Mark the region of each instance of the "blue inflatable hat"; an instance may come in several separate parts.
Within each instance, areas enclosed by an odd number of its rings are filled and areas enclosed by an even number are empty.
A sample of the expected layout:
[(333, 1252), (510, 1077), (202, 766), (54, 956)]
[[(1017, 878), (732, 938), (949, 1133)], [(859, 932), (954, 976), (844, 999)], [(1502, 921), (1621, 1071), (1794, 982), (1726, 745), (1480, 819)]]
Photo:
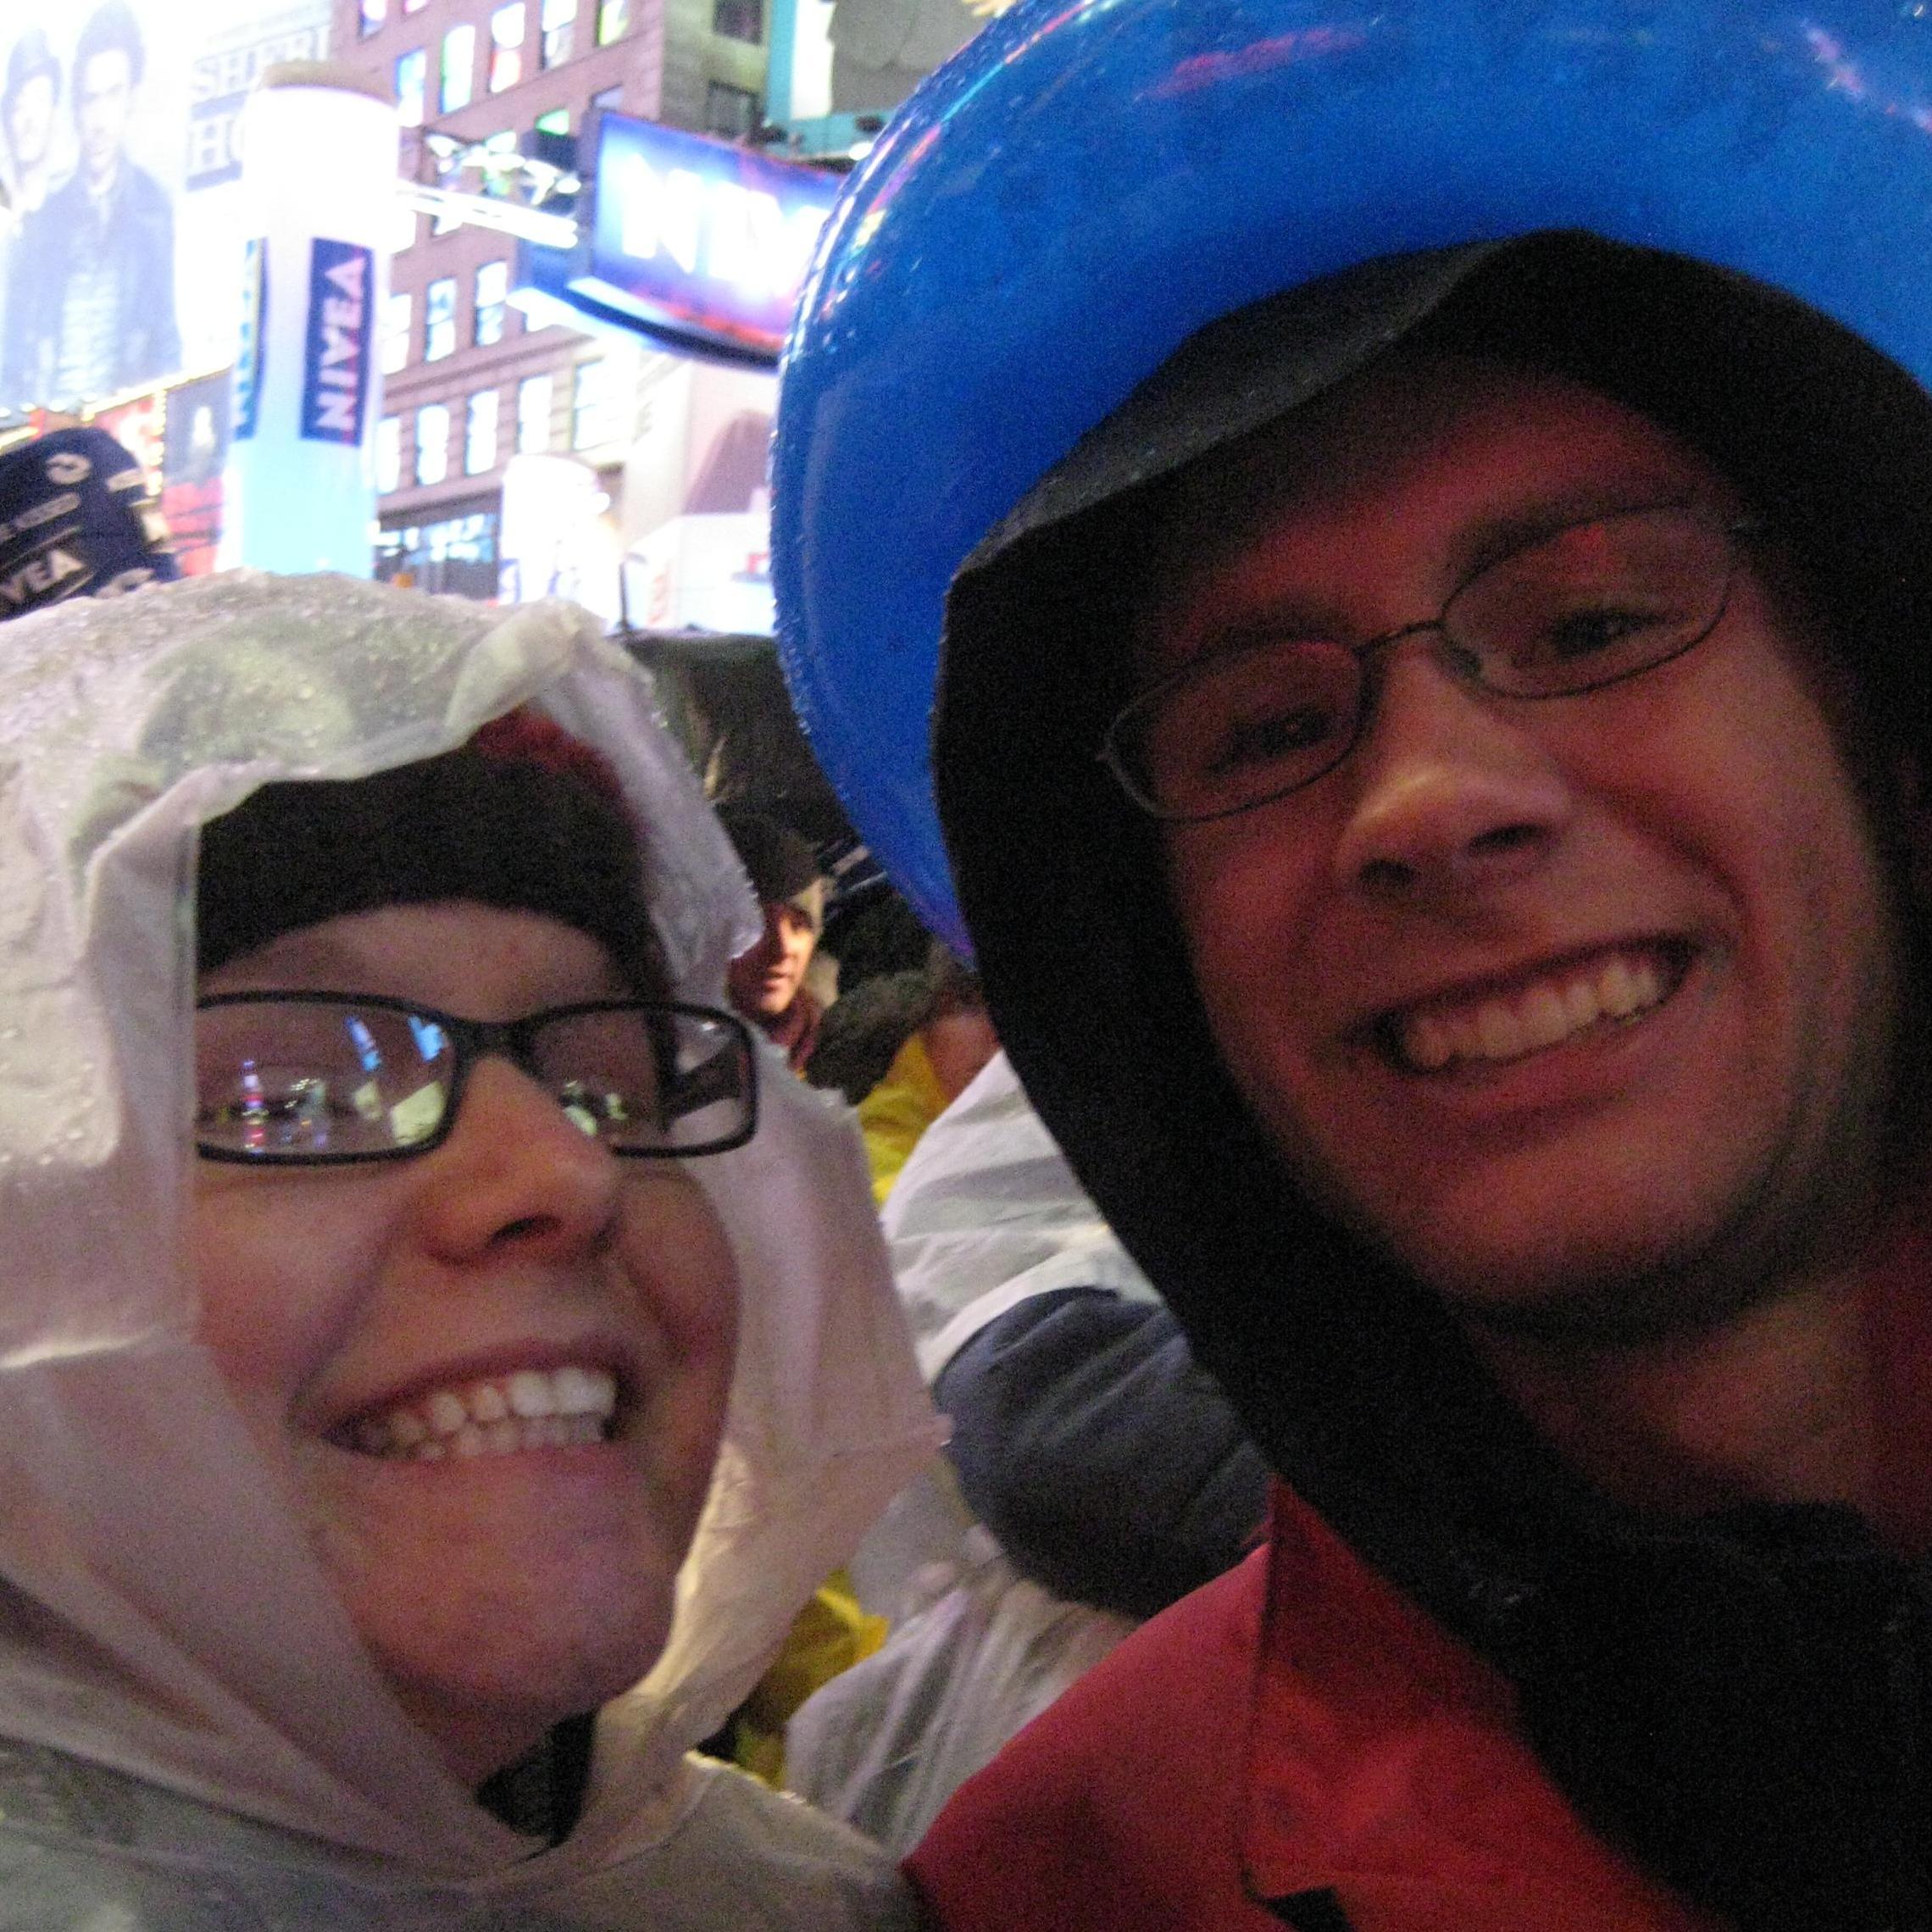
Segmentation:
[(0, 620), (77, 596), (112, 595), (179, 576), (164, 523), (136, 458), (106, 431), (91, 426), (59, 430), (0, 454)]
[(927, 741), (945, 597), (959, 564), (1041, 479), (1199, 328), (1248, 303), (1374, 258), (1568, 228), (1694, 257), (1790, 291), (1863, 336), (1924, 383), (1932, 364), (1932, 9), (1918, 0), (1823, 0), (1801, 9), (1774, 0), (1386, 0), (1372, 8), (1307, 0), (1022, 0), (921, 86), (845, 187), (807, 281), (783, 369), (774, 462), (773, 567), (784, 667), (813, 748), (862, 834), (930, 928), (966, 948), (932, 801)]

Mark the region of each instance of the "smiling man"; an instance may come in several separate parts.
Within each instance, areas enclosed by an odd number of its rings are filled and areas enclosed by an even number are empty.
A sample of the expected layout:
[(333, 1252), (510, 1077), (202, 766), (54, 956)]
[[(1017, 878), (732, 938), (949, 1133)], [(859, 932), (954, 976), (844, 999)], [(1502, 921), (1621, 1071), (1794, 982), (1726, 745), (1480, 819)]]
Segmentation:
[(935, 753), (941, 812), (995, 1020), (1041, 1112), (1284, 1478), (1269, 1550), (1144, 1629), (961, 1792), (912, 1866), (946, 1926), (1858, 1927), (1930, 1923), (1927, 1439), (1932, 1330), (1924, 1307), (1921, 868), (1932, 406), (1908, 376), (1833, 323), (1775, 291), (1680, 258), (1556, 233), (1374, 262), (1235, 313), (1201, 332), (1071, 452), (971, 558), (952, 588)]

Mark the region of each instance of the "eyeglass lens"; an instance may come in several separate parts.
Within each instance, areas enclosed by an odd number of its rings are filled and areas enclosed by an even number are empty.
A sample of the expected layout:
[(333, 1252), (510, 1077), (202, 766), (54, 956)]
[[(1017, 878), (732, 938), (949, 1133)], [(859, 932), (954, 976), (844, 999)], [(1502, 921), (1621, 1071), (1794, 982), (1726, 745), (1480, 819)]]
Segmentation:
[[(376, 1001), (265, 995), (204, 1005), (196, 1013), (197, 1143), (204, 1153), (272, 1161), (361, 1158), (410, 1152), (440, 1138), (459, 1076), (458, 1022)], [(552, 1092), (574, 1124), (621, 1153), (672, 1154), (707, 1152), (742, 1138), (749, 1125), (751, 1067), (741, 1038), (726, 1018), (696, 1010), (617, 1004), (542, 1014), (517, 1028), (519, 1063)]]
[[(1685, 651), (1711, 631), (1722, 613), (1735, 554), (1724, 527), (1682, 507), (1621, 514), (1572, 525), (1502, 558), (1470, 578), (1450, 599), (1435, 625), (1447, 663), (1476, 685), (1506, 696), (1536, 699), (1579, 694), (1635, 675)], [(1374, 690), (1374, 647), (1292, 637), (1262, 641), (1208, 657), (1127, 707), (1111, 735), (1112, 757), (1130, 792), (1147, 808), (1174, 818), (1205, 818), (1239, 810), (1312, 783), (1341, 761), (1352, 747)]]

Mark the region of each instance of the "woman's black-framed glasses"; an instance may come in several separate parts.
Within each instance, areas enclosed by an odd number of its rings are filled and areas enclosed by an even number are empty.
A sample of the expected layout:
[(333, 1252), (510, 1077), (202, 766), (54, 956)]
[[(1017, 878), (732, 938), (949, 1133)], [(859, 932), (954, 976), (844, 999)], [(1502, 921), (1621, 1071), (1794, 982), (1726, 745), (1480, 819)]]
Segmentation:
[(1723, 520), (1694, 504), (1675, 503), (1598, 515), (1545, 533), (1477, 569), (1453, 591), (1436, 618), (1403, 626), (1359, 645), (1304, 636), (1264, 635), (1208, 654), (1136, 696), (1113, 719), (1099, 754), (1135, 804), (1160, 820), (1192, 822), (1233, 815), (1312, 785), (1347, 758), (1373, 716), (1386, 651), (1408, 637), (1435, 632), (1441, 662), (1474, 687), (1507, 698), (1539, 701), (1584, 694), (1636, 677), (1681, 655), (1707, 638), (1722, 619), (1752, 523)]
[(234, 1163), (319, 1165), (404, 1158), (435, 1149), (452, 1131), (469, 1073), (480, 1057), (500, 1053), (547, 1089), (574, 1124), (619, 1157), (684, 1159), (724, 1152), (747, 1142), (757, 1128), (756, 1063), (749, 1030), (732, 1013), (675, 1002), (603, 999), (547, 1008), (508, 1024), (480, 1022), (386, 997), (307, 991), (220, 993), (197, 1001), (195, 1032), (195, 1146), (203, 1158)]

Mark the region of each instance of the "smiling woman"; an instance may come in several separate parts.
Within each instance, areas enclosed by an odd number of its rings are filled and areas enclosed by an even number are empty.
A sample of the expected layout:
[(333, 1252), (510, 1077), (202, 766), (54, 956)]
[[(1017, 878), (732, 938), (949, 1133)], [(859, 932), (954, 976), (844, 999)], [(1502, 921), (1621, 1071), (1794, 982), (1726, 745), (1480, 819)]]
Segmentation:
[(0, 810), (0, 1208), (9, 1230), (0, 1345), (0, 1891), (50, 1924), (430, 1926), (897, 1926), (898, 1881), (859, 1840), (687, 1752), (745, 1694), (802, 1600), (933, 1443), (931, 1422), (891, 1298), (856, 1144), (720, 1006), (725, 962), (757, 926), (724, 841), (629, 664), (566, 606), (497, 613), (342, 580), (204, 580), (10, 625), (0, 706), (7, 775)]

